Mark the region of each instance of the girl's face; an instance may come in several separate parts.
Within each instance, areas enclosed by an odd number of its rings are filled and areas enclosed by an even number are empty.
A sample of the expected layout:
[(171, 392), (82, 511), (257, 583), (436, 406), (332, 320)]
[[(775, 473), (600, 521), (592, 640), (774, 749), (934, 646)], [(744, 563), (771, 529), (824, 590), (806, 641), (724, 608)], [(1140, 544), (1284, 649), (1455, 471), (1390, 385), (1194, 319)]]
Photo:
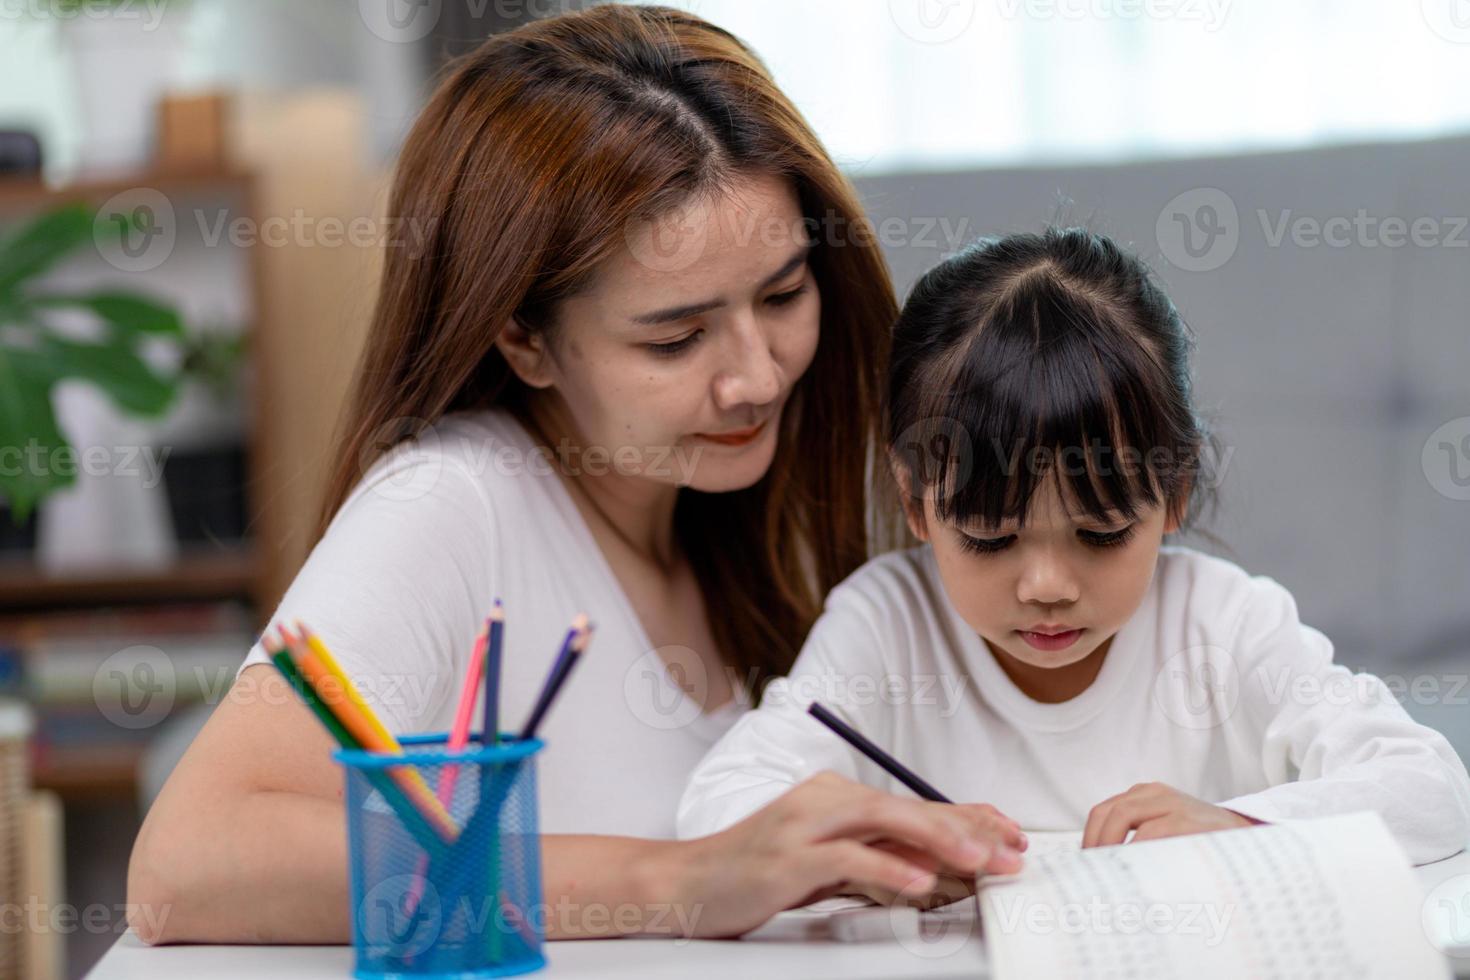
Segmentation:
[(596, 475), (592, 467), (712, 492), (740, 489), (756, 483), (768, 470), (775, 452), (780, 418), (795, 384), (812, 362), (818, 343), (821, 303), (807, 259), (809, 240), (796, 195), (788, 180), (766, 176), (738, 180), (716, 198), (697, 201), (648, 227), (628, 228), (625, 247), (604, 265), (588, 288), (559, 305), (552, 344), (512, 326), (497, 343), (523, 381), (546, 391), (564, 432), (569, 428), (581, 456), (562, 462)]
[(1102, 648), (1138, 608), (1151, 581), (1163, 535), (1178, 529), (1163, 505), (1141, 510), (1136, 520), (1095, 521), (1080, 515), (1074, 519), (1065, 511), (1055, 480), (1046, 480), (1036, 489), (1024, 529), (1011, 520), (997, 528), (951, 526), (938, 522), (931, 494), (926, 495), (922, 525), (910, 510), (909, 525), (919, 539), (930, 541), (946, 593), (961, 617), (984, 639), (1004, 668), (1053, 670), (1078, 664)]

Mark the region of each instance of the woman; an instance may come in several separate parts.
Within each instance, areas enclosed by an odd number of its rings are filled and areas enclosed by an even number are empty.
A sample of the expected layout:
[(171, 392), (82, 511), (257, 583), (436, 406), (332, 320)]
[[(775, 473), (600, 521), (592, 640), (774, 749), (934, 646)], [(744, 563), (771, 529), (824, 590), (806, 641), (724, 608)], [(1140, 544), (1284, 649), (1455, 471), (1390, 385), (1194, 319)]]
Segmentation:
[[(568, 621), (585, 610), (598, 626), (591, 648), (543, 730), (549, 746), (541, 764), (544, 893), (553, 908), (638, 907), (640, 915), (548, 915), (552, 938), (631, 932), (736, 935), (782, 909), (842, 888), (921, 894), (937, 887), (935, 872), (1014, 871), (1019, 829), (986, 806), (945, 807), (887, 796), (829, 775), (797, 788), (739, 826), (700, 841), (672, 842), (676, 800), (693, 765), (770, 678), (788, 669), (828, 590), (867, 558), (866, 495), (893, 298), (876, 248), (812, 236), (861, 219), (852, 190), (752, 52), (702, 19), (663, 8), (608, 6), (549, 20), (489, 40), (445, 78), (406, 141), (389, 208), (423, 248), (391, 250), (318, 542), (272, 621), (304, 620), (328, 641), (394, 731), (445, 730), (473, 635), (495, 598), (504, 598), (508, 619), (502, 705), (508, 728), (523, 719)], [(323, 730), (281, 684), (257, 643), (232, 689), (160, 793), (137, 840), (128, 876), (133, 925), (146, 941), (333, 942), (349, 937), (342, 780)]]

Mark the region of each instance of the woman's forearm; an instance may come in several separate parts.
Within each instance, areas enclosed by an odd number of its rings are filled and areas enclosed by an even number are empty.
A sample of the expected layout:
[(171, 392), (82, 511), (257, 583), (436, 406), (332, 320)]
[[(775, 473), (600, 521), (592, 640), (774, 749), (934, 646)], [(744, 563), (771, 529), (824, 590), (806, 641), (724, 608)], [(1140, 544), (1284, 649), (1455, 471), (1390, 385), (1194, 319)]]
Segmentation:
[(691, 935), (696, 927), (701, 905), (689, 899), (687, 885), (700, 862), (698, 843), (595, 835), (553, 835), (543, 838), (543, 885), (546, 931), (549, 939), (584, 939), (636, 934), (671, 936)]
[(225, 801), (202, 801), (190, 816), (190, 826), (157, 827), (145, 821), (129, 867), (128, 896), (129, 922), (140, 937), (151, 943), (192, 942), (257, 943), (344, 943), (349, 941), (348, 882), (344, 816), (340, 801), (289, 792), (259, 791)]

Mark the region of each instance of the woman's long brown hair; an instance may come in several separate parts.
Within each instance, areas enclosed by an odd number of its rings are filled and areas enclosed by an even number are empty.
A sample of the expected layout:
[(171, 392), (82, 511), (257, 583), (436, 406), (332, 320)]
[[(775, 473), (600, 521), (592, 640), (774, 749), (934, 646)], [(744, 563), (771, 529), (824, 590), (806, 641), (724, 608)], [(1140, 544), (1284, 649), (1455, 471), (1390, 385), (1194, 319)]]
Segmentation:
[(776, 175), (791, 180), (815, 240), (810, 262), (822, 299), (819, 348), (788, 402), (773, 466), (761, 480), (745, 490), (713, 494), (681, 489), (675, 515), (677, 538), (699, 581), (721, 657), (752, 695), (790, 667), (829, 590), (867, 559), (882, 521), (869, 527), (868, 500), (887, 472), (874, 462), (891, 324), (898, 313), (887, 271), (851, 186), (755, 54), (736, 37), (695, 16), (663, 7), (610, 5), (540, 21), (493, 38), (452, 65), (408, 136), (395, 177), (388, 212), (412, 247), (388, 248), (379, 296), (327, 492), (319, 536), (371, 462), (411, 430), (383, 439), (401, 419), (429, 425), (447, 412), (502, 406), (523, 416), (526, 392), (493, 343), (513, 317), (533, 331), (549, 329), (558, 303), (586, 284), (601, 262), (626, 245), (625, 229), (745, 175)]

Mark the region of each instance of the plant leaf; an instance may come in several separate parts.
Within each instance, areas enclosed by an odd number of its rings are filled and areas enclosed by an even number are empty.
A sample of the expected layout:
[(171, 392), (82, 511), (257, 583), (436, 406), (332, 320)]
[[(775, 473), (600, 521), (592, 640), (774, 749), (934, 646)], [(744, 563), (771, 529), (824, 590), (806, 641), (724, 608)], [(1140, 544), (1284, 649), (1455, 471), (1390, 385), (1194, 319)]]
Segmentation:
[(183, 336), (183, 328), (180, 316), (173, 308), (137, 294), (110, 292), (100, 292), (89, 295), (47, 295), (31, 297), (30, 301), (35, 305), (53, 307), (78, 307), (88, 309), (113, 328), (119, 339), (127, 340), (140, 333)]
[(75, 342), (48, 335), (42, 342), (46, 356), (54, 361), (57, 376), (74, 377), (92, 382), (106, 392), (121, 409), (140, 416), (156, 416), (162, 414), (173, 402), (178, 386), (174, 380), (160, 377), (129, 347), (115, 342), (98, 344)]
[(14, 523), (20, 524), (26, 520), (36, 504), (50, 494), (75, 482), (75, 472), (60, 472), (50, 464), (58, 458), (56, 450), (71, 446), (58, 427), (51, 399), (51, 387), (55, 379), (42, 356), (34, 352), (0, 346), (0, 449), (5, 455), (0, 461), (0, 494), (8, 502)]
[(43, 271), (63, 256), (91, 238), (95, 219), (95, 212), (83, 204), (73, 204), (49, 212), (31, 222), (0, 246), (0, 293), (10, 293), (18, 285)]

